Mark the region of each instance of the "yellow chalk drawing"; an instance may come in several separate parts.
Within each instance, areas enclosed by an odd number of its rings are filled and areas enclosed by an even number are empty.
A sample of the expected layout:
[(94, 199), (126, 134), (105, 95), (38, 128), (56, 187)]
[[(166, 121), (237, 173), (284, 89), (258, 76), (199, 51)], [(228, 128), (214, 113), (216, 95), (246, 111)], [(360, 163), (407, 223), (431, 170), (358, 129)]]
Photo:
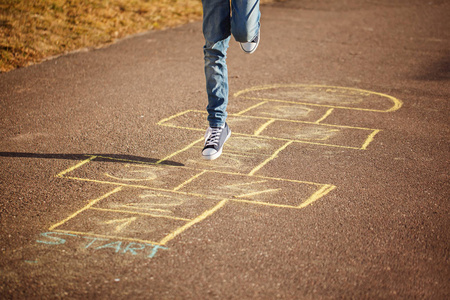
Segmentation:
[(122, 231), (125, 227), (129, 225), (133, 222), (136, 221), (137, 217), (129, 217), (131, 218), (117, 219), (105, 221), (102, 223), (107, 224), (114, 224), (118, 223), (119, 224), (115, 227), (115, 231), (118, 232)]
[[(123, 188), (119, 187), (118, 187), (102, 196), (93, 200), (89, 201), (89, 203), (85, 206), (65, 219), (53, 225), (48, 229), (50, 230), (54, 230), (59, 226), (60, 226), (84, 211), (90, 208), (95, 204), (101, 200), (106, 198), (113, 194), (117, 193), (118, 192)], [(78, 163), (78, 167), (80, 166)]]
[[(250, 155), (246, 155), (238, 154), (232, 152), (228, 152), (223, 154), (222, 155), (221, 160), (217, 162), (215, 162), (214, 168), (217, 169), (230, 169), (228, 168), (238, 169), (240, 168), (242, 164), (241, 162), (241, 158), (250, 157)], [(211, 166), (210, 162), (204, 160), (203, 158), (198, 157), (195, 159), (188, 159), (188, 164), (186, 165), (193, 166), (199, 166), (205, 168), (209, 167)], [(198, 153), (200, 152), (200, 148), (197, 152)]]
[(93, 160), (98, 157), (96, 156), (92, 156), (85, 160), (84, 160), (77, 164), (57, 174), (56, 177), (61, 177), (70, 172)]
[(329, 115), (333, 112), (334, 108), (330, 108), (322, 117), (315, 122), (316, 123), (318, 124), (319, 123), (326, 119)]
[(159, 242), (160, 245), (166, 245), (169, 241), (173, 239), (178, 235), (185, 231), (185, 230), (202, 221), (213, 214), (221, 208), (227, 203), (228, 199), (224, 199), (211, 209), (198, 216), (198, 217), (191, 221), (187, 223), (183, 226), (174, 231), (168, 235)]
[[(120, 177), (112, 175), (108, 173), (103, 174), (106, 175), (104, 176), (120, 181), (150, 181), (155, 179), (158, 177), (153, 170), (150, 170), (147, 168), (139, 170), (130, 170), (126, 173), (132, 175), (133, 173), (139, 175), (135, 177), (137, 177), (142, 176), (143, 178), (135, 178)], [(129, 165), (125, 165), (124, 168), (130, 167)]]
[(204, 170), (199, 173), (195, 175), (179, 185), (179, 186), (176, 187), (172, 190), (176, 191), (180, 189), (194, 180), (202, 175), (207, 171), (205, 170)]
[[(242, 126), (236, 126), (232, 128), (233, 136), (253, 138), (258, 137), (264, 139), (276, 141), (292, 141), (296, 143), (300, 143), (326, 146), (340, 148), (357, 149), (364, 150), (363, 144), (367, 137), (363, 137), (372, 133), (375, 129), (361, 127), (329, 124), (305, 121), (280, 119), (257, 116), (246, 115), (244, 116), (239, 116), (240, 120), (248, 119), (249, 121), (245, 127), (248, 132), (248, 126), (255, 126), (254, 121), (262, 123), (257, 127), (255, 127), (252, 134), (246, 133), (239, 130)], [(311, 140), (309, 135), (302, 134), (295, 136), (294, 131), (304, 127), (315, 128), (314, 132), (338, 132), (337, 130), (343, 130), (355, 132), (360, 136), (360, 141), (356, 142), (350, 139), (347, 139), (344, 133), (341, 138), (341, 142), (336, 141), (324, 142), (328, 139)], [(176, 118), (172, 118), (172, 123), (161, 123), (162, 126), (188, 130), (203, 131), (203, 129), (190, 126), (189, 121), (194, 118), (188, 118), (187, 121), (183, 121), (183, 126), (178, 125)], [(191, 148), (196, 144), (204, 140), (202, 139), (191, 144), (179, 151), (177, 151), (161, 161), (171, 158)], [(266, 129), (272, 126), (275, 122), (282, 131), (278, 132), (271, 130), (270, 134), (266, 134)], [(190, 110), (183, 113), (186, 117), (192, 114), (202, 114), (206, 116), (207, 112)], [(229, 124), (232, 123), (236, 115), (229, 113), (228, 116)], [(328, 111), (327, 117), (332, 111)], [(357, 146), (358, 143), (362, 146)]]
[(230, 188), (241, 187), (243, 186), (254, 185), (267, 182), (267, 180), (259, 180), (261, 181), (247, 182), (241, 183), (230, 185), (227, 186)]
[[(172, 211), (165, 209), (161, 209), (153, 208), (153, 205), (150, 203), (129, 203), (127, 204), (122, 205), (119, 207), (124, 207), (130, 209), (143, 210), (147, 211), (167, 213), (172, 213)], [(135, 213), (137, 212), (132, 212)]]
[(264, 115), (271, 117), (275, 117), (285, 119), (302, 117), (306, 117), (312, 110), (312, 109), (304, 107), (300, 107), (299, 104), (297, 108), (296, 106), (294, 110), (292, 106), (282, 105), (275, 105), (272, 107), (273, 111), (260, 112), (263, 116)]
[[(236, 114), (237, 116), (238, 114), (238, 116), (243, 114), (251, 110), (267, 103), (267, 101), (263, 101), (261, 102), (260, 102), (241, 111)], [(162, 123), (158, 125), (160, 125), (164, 122), (160, 122)]]
[[(87, 155), (85, 159), (58, 173), (55, 177), (114, 186), (113, 190), (90, 201), (83, 207), (63, 220), (51, 226), (49, 230), (96, 237), (118, 239), (158, 245), (165, 245), (190, 228), (210, 217), (231, 202), (243, 205), (254, 205), (299, 210), (309, 207), (337, 188), (333, 184), (264, 176), (258, 173), (270, 163), (274, 163), (279, 154), (294, 143), (303, 143), (319, 147), (331, 147), (350, 150), (366, 150), (381, 130), (369, 128), (324, 123), (331, 115), (343, 110), (366, 112), (393, 112), (401, 108), (402, 102), (394, 97), (380, 93), (353, 88), (320, 85), (286, 84), (254, 87), (237, 92), (234, 97), (256, 101), (237, 113), (229, 113), (229, 123), (233, 124), (233, 135), (225, 147), (221, 159), (209, 162), (189, 157), (185, 166), (162, 165), (163, 162), (185, 156), (194, 150), (200, 153), (204, 138), (200, 138), (152, 163), (113, 158), (97, 155)], [(186, 110), (163, 119), (156, 124), (161, 126), (202, 132), (206, 129), (191, 122), (200, 116), (205, 117), (206, 111)], [(124, 236), (111, 235), (108, 231), (102, 233), (102, 227), (84, 232), (70, 229), (76, 220), (84, 218), (88, 211), (97, 212), (95, 219), (105, 217), (101, 224), (114, 226), (114, 231)], [(127, 163), (119, 170), (116, 163), (112, 170), (94, 172), (93, 178), (85, 178), (85, 175), (76, 176), (77, 170), (81, 170), (97, 163), (96, 158), (118, 163)], [(133, 230), (133, 236), (128, 235), (128, 229), (138, 221), (151, 220), (151, 229), (143, 227), (141, 236)], [(147, 181), (162, 181), (161, 174), (166, 179), (179, 178), (169, 189), (166, 184), (157, 187), (145, 185)], [(207, 183), (218, 177), (222, 178), (221, 185), (210, 188)], [(148, 232), (156, 226), (162, 229), (150, 236)], [(127, 198), (130, 191), (141, 191), (139, 195), (132, 194), (134, 198)], [(175, 172), (164, 171), (185, 170), (183, 178)], [(286, 195), (293, 197), (293, 201), (284, 201)], [(108, 214), (114, 214), (114, 219), (108, 218)], [(340, 136), (341, 140), (336, 140), (335, 136)]]
[(336, 186), (327, 184), (322, 187), (317, 191), (309, 198), (298, 206), (298, 208), (303, 208), (311, 204), (327, 194), (336, 188)]
[(292, 143), (294, 141), (290, 141), (288, 142), (274, 152), (272, 156), (271, 156), (259, 165), (254, 168), (248, 175), (250, 176), (254, 175), (254, 174), (268, 163), (277, 157), (278, 154)]
[(201, 138), (197, 140), (190, 144), (184, 148), (171, 154), (164, 158), (156, 162), (158, 164), (162, 163), (164, 161), (168, 160), (174, 156), (189, 149), (198, 143), (205, 140), (203, 139), (205, 138)]
[(309, 127), (305, 127), (303, 128), (297, 129), (296, 131), (292, 133), (292, 135), (299, 139), (308, 140), (324, 141), (329, 139), (336, 133), (340, 132), (340, 130), (339, 129), (319, 128)]
[(216, 189), (220, 194), (231, 193), (233, 198), (243, 198), (261, 194), (266, 193), (274, 192), (280, 189), (273, 189), (261, 190), (261, 184), (269, 182), (266, 180), (261, 180), (257, 181), (246, 182), (233, 184), (227, 184), (223, 186), (217, 186)]
[(259, 191), (252, 192), (235, 196), (237, 198), (249, 198), (253, 196), (258, 195), (265, 193), (272, 193), (277, 192), (281, 190), (282, 189), (279, 188), (275, 189), (270, 189)]
[[(273, 85), (269, 85), (245, 89), (234, 94), (234, 97), (238, 97), (246, 99), (258, 100), (267, 102), (269, 101), (291, 103), (306, 105), (328, 107), (355, 110), (379, 112), (392, 112), (400, 109), (402, 105), (402, 101), (392, 96), (380, 93), (354, 88), (332, 86), (318, 85), (292, 84), (275, 84)], [(324, 96), (319, 95), (322, 89), (327, 93), (338, 93), (342, 95), (367, 97), (370, 96), (377, 96), (383, 99), (387, 99), (391, 106), (387, 109), (382, 109), (355, 107), (316, 103), (312, 101)], [(295, 89), (299, 90), (301, 96), (301, 91), (306, 91), (312, 99), (310, 102), (300, 100), (294, 101), (292, 100), (278, 99), (276, 94), (275, 96), (269, 98), (263, 94), (272, 89), (280, 90), (285, 89)], [(247, 96), (253, 92), (257, 92), (257, 96)]]
[(159, 243), (154, 241), (135, 238), (131, 238), (122, 236), (117, 236), (109, 234), (98, 234), (90, 232), (77, 231), (71, 230), (63, 230), (55, 229), (51, 231), (79, 235), (96, 237), (109, 239), (122, 240), (136, 242), (147, 244), (157, 245), (161, 245)]
[(374, 130), (368, 137), (362, 147), (362, 149), (364, 149), (365, 150), (368, 146), (374, 139), (375, 135), (381, 131), (379, 130)]
[(271, 124), (276, 121), (274, 120), (276, 119), (271, 119), (262, 125), (256, 130), (255, 129), (254, 135), (257, 136), (265, 129)]
[[(185, 200), (177, 198), (171, 196), (158, 193), (149, 192), (145, 193), (145, 192), (138, 197), (142, 199), (152, 198), (156, 198), (156, 202), (146, 202), (145, 205), (148, 206), (170, 207), (178, 206), (183, 204)], [(176, 191), (176, 189), (173, 190)]]
[(258, 139), (246, 137), (238, 136), (234, 137), (234, 136), (227, 141), (227, 153), (241, 154), (243, 153), (249, 155), (262, 155), (259, 150), (269, 149), (270, 143), (264, 139)]
[[(109, 209), (94, 207), (93, 207), (89, 209), (95, 210), (109, 212), (116, 212), (128, 214), (133, 214), (145, 216), (149, 216), (155, 218), (167, 218), (176, 220), (189, 221), (190, 221), (190, 219), (177, 217), (164, 215), (153, 214), (149, 213), (137, 212), (128, 210), (114, 209)], [(171, 213), (173, 212), (167, 210), (163, 210), (153, 209), (152, 211), (158, 212), (158, 211), (166, 213)], [(135, 207), (129, 207), (135, 209), (137, 208)]]

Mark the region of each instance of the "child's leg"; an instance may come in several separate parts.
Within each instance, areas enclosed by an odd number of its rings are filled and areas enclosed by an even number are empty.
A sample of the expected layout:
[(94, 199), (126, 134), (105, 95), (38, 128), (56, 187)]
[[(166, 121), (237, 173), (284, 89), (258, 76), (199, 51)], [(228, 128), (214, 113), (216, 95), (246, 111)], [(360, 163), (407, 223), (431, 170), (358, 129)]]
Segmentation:
[(228, 75), (226, 61), (226, 54), (231, 33), (230, 28), (230, 5), (229, 0), (203, 0), (203, 32), (205, 39), (204, 53), (205, 63), (206, 88), (208, 96), (208, 104), (207, 108), (210, 127), (219, 127), (224, 125), (227, 116), (226, 109), (228, 101)]
[(259, 6), (260, 0), (231, 0), (232, 11), (231, 30), (234, 37), (236, 41), (243, 43), (252, 41), (259, 32), (260, 24), (260, 15), (261, 17)]

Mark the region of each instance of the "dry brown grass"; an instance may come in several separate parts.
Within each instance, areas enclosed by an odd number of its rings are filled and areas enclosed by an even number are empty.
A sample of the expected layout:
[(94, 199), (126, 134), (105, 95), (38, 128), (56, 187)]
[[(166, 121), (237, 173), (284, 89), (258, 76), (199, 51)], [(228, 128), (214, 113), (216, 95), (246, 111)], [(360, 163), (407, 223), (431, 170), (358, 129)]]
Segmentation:
[[(45, 58), (83, 48), (99, 47), (111, 43), (124, 36), (154, 29), (159, 29), (176, 26), (192, 21), (201, 19), (202, 13), (201, 0), (2, 0), (0, 4), (0, 73), (41, 61)], [(268, 3), (272, 0), (265, 0), (260, 3)]]
[(47, 57), (87, 47), (96, 47), (110, 43), (119, 38), (138, 32), (174, 26), (200, 19), (202, 13), (200, 0), (7, 0), (0, 3), (0, 49), (1, 53), (0, 70), (4, 72), (39, 61)]

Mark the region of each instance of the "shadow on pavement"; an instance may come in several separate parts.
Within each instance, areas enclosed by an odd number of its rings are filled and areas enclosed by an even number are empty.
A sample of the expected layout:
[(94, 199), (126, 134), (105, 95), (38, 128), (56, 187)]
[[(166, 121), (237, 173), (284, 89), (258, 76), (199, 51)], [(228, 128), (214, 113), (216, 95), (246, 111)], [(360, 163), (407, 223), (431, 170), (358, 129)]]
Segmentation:
[(449, 54), (441, 59), (431, 64), (423, 74), (417, 77), (415, 78), (419, 80), (430, 81), (446, 81), (450, 79), (450, 51)]
[[(88, 158), (94, 156), (98, 156), (94, 159), (97, 161), (101, 161), (118, 163), (138, 164), (145, 163), (154, 164), (158, 162), (158, 159), (142, 157), (130, 155), (114, 154), (56, 154), (34, 153), (8, 152), (0, 152), (0, 157), (16, 157), (35, 158), (54, 159), (77, 160), (84, 160)], [(163, 161), (158, 164), (164, 165), (179, 166), (184, 166), (184, 164), (172, 161)]]

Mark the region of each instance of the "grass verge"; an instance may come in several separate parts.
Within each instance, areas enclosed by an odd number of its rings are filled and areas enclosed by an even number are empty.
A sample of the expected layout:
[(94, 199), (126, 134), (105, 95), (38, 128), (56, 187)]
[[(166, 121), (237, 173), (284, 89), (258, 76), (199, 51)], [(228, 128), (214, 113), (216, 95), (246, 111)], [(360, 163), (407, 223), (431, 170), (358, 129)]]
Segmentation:
[(0, 71), (4, 72), (38, 62), (45, 58), (83, 48), (97, 47), (114, 42), (122, 37), (139, 32), (170, 27), (201, 19), (202, 11), (200, 0), (5, 0), (0, 3)]

